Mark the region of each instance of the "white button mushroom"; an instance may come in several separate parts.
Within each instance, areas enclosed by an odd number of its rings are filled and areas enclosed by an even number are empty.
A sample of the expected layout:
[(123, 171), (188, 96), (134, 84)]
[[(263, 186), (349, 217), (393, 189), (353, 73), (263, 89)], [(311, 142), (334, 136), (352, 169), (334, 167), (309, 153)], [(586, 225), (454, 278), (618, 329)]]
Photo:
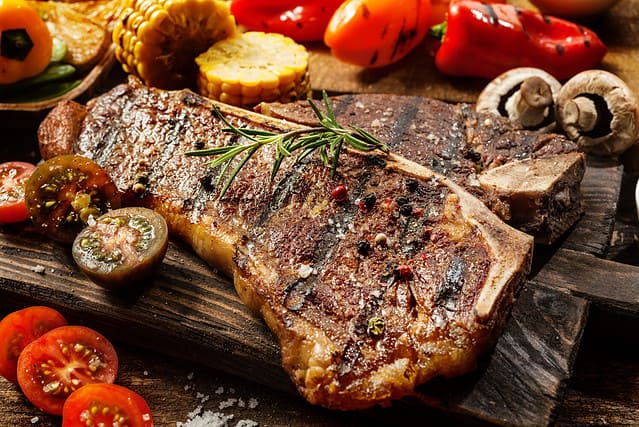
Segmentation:
[(624, 81), (612, 73), (601, 70), (587, 70), (576, 75), (566, 82), (560, 91), (557, 100), (556, 112), (557, 118), (566, 135), (572, 140), (576, 142), (582, 151), (598, 155), (609, 156), (616, 156), (628, 150), (639, 138), (639, 108), (635, 97)]
[(551, 75), (542, 69), (530, 67), (518, 67), (505, 72), (490, 82), (483, 90), (478, 97), (475, 108), (479, 112), (486, 112), (508, 118), (521, 124), (523, 128), (543, 132), (552, 131), (556, 125), (554, 106), (556, 98), (561, 87), (560, 82)]

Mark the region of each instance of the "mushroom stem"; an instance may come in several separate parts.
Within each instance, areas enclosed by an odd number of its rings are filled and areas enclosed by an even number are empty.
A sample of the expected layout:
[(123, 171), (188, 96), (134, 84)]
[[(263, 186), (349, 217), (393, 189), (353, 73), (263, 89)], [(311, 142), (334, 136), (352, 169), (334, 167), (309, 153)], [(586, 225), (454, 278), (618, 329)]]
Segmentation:
[(556, 98), (561, 88), (561, 83), (551, 75), (542, 69), (527, 67), (519, 67), (507, 71), (491, 81), (479, 95), (475, 107), (478, 112), (495, 114), (519, 123), (522, 128), (542, 132), (552, 131), (556, 127), (555, 106)]
[(568, 138), (576, 142), (581, 150), (592, 154), (606, 156), (617, 156), (623, 153), (639, 140), (639, 104), (633, 92), (624, 81), (612, 73), (602, 70), (586, 70), (574, 76), (563, 85), (557, 97), (556, 108), (556, 115), (559, 124)]
[(598, 118), (597, 110), (594, 101), (584, 96), (582, 96), (569, 100), (564, 107), (564, 122), (565, 124), (574, 126), (584, 132), (588, 132), (593, 130), (597, 124)]
[(522, 83), (520, 89), (514, 96), (514, 102), (515, 114), (511, 114), (511, 116), (517, 117), (522, 125), (527, 128), (532, 128), (541, 124), (547, 117), (549, 113), (549, 109), (553, 104), (553, 95), (549, 84), (544, 80), (537, 76), (526, 78)]

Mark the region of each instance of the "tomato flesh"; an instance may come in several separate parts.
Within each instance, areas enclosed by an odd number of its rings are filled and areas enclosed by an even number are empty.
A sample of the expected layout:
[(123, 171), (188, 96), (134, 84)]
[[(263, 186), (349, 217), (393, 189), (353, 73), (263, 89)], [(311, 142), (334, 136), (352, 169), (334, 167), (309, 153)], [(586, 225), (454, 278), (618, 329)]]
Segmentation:
[(36, 169), (35, 165), (25, 162), (14, 161), (0, 164), (0, 223), (15, 223), (24, 221), (29, 218), (25, 204), (25, 193), (24, 186), (26, 181)]
[(153, 421), (150, 409), (147, 403), (140, 395), (125, 387), (119, 385), (101, 383), (103, 384), (89, 384), (72, 393), (64, 404), (62, 415), (62, 427), (111, 426), (144, 427), (153, 427)]
[(121, 196), (114, 183), (106, 172), (95, 162), (87, 158), (76, 155), (61, 155), (50, 159), (38, 166), (26, 183), (25, 188), (25, 201), (28, 213), (35, 225), (39, 226), (45, 234), (55, 240), (67, 243), (71, 243), (79, 232), (86, 224), (91, 217), (97, 217), (111, 209), (119, 208), (121, 203)]
[(118, 359), (114, 347), (104, 336), (89, 328), (81, 326), (61, 326), (47, 332), (26, 346), (19, 356), (17, 368), (18, 383), (25, 395), (34, 406), (50, 414), (61, 415), (65, 400), (72, 392), (87, 384), (96, 383), (114, 383), (118, 369)]
[(140, 282), (150, 277), (164, 258), (168, 245), (168, 230), (166, 222), (162, 216), (149, 209), (137, 207), (129, 207), (110, 211), (93, 221), (78, 234), (72, 246), (72, 254), (79, 268), (92, 280), (105, 288), (113, 289)]
[(4, 317), (0, 323), (0, 374), (9, 381), (17, 384), (17, 364), (19, 356), (22, 351), (28, 344), (48, 331), (57, 327), (68, 324), (65, 318), (57, 311), (51, 308), (42, 306), (32, 306), (11, 313)]
[(428, 32), (431, 19), (431, 5), (430, 0), (407, 0), (403, 1), (389, 0), (346, 0), (336, 11), (329, 22), (324, 37), (325, 44), (330, 47), (333, 55), (344, 62), (370, 68), (386, 66), (400, 60), (422, 42)]

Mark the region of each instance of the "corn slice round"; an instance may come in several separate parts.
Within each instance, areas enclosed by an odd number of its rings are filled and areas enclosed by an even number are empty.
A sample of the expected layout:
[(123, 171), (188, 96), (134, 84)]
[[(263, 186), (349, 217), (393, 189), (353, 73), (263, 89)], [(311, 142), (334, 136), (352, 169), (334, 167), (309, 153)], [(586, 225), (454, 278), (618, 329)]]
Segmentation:
[(306, 48), (293, 40), (280, 34), (251, 31), (237, 34), (216, 43), (195, 59), (199, 69), (197, 89), (203, 96), (233, 105), (244, 107), (254, 106), (260, 102), (289, 102), (294, 100), (307, 98), (310, 94), (310, 83), (308, 69), (309, 54)]
[(197, 69), (195, 58), (216, 42), (234, 35), (237, 30), (235, 20), (230, 11), (228, 2), (217, 0), (124, 0), (124, 7), (114, 27), (112, 38), (116, 47), (115, 52), (116, 57), (126, 72), (137, 76), (148, 85), (164, 89), (195, 88)]

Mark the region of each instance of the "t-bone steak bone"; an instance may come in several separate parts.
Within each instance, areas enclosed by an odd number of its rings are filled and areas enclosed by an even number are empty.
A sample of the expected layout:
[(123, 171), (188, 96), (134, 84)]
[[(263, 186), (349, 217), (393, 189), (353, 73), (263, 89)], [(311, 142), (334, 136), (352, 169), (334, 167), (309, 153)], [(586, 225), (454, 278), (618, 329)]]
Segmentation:
[[(212, 102), (187, 91), (161, 91), (130, 81), (87, 103), (87, 107), (71, 102), (62, 102), (45, 118), (38, 131), (43, 157), (70, 151), (93, 158), (109, 172), (129, 203), (153, 208), (165, 217), (172, 234), (186, 241), (203, 260), (232, 277), (241, 300), (262, 316), (279, 341), (283, 366), (302, 395), (311, 403), (346, 410), (385, 404), (409, 394), (419, 385), (436, 376), (456, 376), (474, 369), (478, 358), (494, 345), (530, 267), (533, 247), (532, 237), (505, 224), (480, 201), (449, 179), (425, 167), (395, 155), (343, 152), (335, 178), (315, 155), (300, 163), (285, 161), (274, 180), (269, 179), (274, 153), (270, 147), (260, 151), (247, 163), (222, 199), (215, 185), (218, 170), (212, 170), (202, 158), (184, 155), (190, 150), (238, 142), (242, 140), (221, 130), (225, 125), (211, 111)], [(284, 131), (293, 124), (222, 105), (221, 110), (234, 125)], [(330, 199), (331, 190), (340, 184), (348, 188), (348, 200), (340, 202)]]
[[(509, 224), (534, 236), (537, 243), (552, 244), (578, 220), (583, 212), (580, 186), (585, 170), (585, 159), (575, 143), (558, 134), (542, 134), (520, 129), (519, 125), (505, 118), (476, 112), (471, 104), (452, 104), (437, 100), (414, 96), (377, 94), (339, 95), (330, 99), (339, 122), (364, 128), (386, 142), (394, 153), (426, 166), (448, 177), (482, 200), (490, 208)], [(259, 109), (262, 113), (299, 123), (313, 125), (317, 119), (306, 101), (287, 104), (262, 104)]]

